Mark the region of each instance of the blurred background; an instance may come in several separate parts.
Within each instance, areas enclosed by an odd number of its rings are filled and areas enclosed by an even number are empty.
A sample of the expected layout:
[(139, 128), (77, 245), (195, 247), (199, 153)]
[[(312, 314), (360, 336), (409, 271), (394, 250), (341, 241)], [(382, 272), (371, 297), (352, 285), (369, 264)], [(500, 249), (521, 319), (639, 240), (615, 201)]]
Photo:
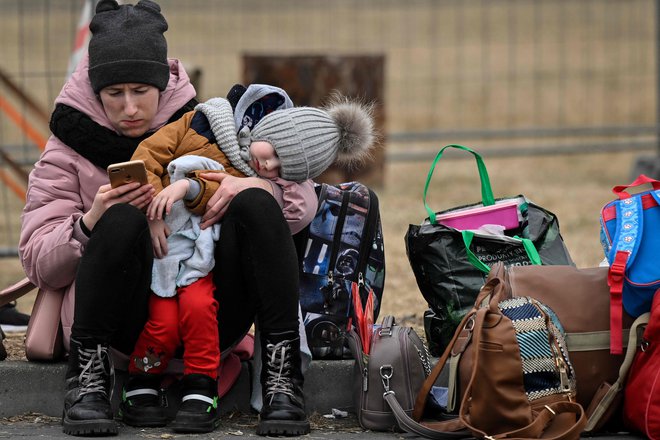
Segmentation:
[[(234, 83), (268, 82), (287, 89), (297, 105), (319, 105), (333, 89), (375, 102), (382, 142), (372, 163), (352, 174), (339, 170), (324, 177), (328, 181), (361, 180), (373, 187), (380, 197), (388, 268), (383, 310), (418, 319), (425, 308), (406, 260), (403, 238), (408, 224), (423, 221), (422, 191), (432, 158), (443, 145), (457, 143), (474, 147), (485, 156), (496, 196), (523, 194), (558, 215), (566, 243), (578, 266), (596, 266), (603, 256), (598, 240), (598, 209), (612, 198), (611, 186), (629, 183), (641, 171), (658, 174), (657, 4), (649, 0), (159, 0), (170, 27), (167, 36), (170, 56), (181, 59), (194, 80), (200, 100), (225, 95)], [(0, 287), (22, 278), (16, 251), (27, 176), (47, 138), (49, 115), (79, 47), (83, 47), (91, 0), (0, 0), (0, 256)], [(436, 172), (428, 198), (436, 211), (479, 200), (480, 191), (474, 160), (459, 154), (449, 154)], [(29, 312), (29, 298), (19, 305)]]

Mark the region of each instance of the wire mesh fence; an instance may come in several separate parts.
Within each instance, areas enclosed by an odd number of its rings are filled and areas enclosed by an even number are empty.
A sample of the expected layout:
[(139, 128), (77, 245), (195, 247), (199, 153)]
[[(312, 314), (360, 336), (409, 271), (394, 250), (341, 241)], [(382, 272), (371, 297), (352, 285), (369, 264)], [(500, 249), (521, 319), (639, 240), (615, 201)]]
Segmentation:
[[(457, 142), (478, 143), (484, 150), (511, 154), (634, 149), (655, 151), (656, 139), (656, 12), (654, 0), (549, 0), (541, 1), (515, 0), (159, 0), (170, 26), (167, 35), (170, 56), (181, 59), (189, 72), (194, 72), (200, 100), (225, 94), (232, 85), (242, 81), (245, 55), (312, 55), (328, 57), (351, 55), (379, 55), (385, 58), (384, 110), (387, 160), (414, 160), (434, 153), (440, 145)], [(18, 193), (26, 185), (17, 166), (27, 172), (39, 155), (38, 139), (48, 137), (48, 126), (29, 102), (48, 115), (64, 81), (84, 0), (0, 0), (0, 78), (7, 79), (0, 83), (0, 255), (14, 255), (18, 238), (20, 208), (24, 202)]]

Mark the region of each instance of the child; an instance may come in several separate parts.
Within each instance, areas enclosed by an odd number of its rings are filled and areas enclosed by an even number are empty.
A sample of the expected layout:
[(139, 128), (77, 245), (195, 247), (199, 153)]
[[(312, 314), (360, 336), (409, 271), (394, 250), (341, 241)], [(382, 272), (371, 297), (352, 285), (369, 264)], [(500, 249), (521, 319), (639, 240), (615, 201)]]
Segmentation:
[[(214, 159), (232, 174), (259, 175), (273, 182), (273, 191), (280, 191), (283, 202), (283, 212), (294, 234), (309, 224), (316, 212), (317, 202), (311, 181), (335, 161), (353, 163), (364, 159), (374, 139), (370, 108), (341, 100), (334, 101), (326, 110), (304, 107), (262, 111), (241, 130), (241, 146), (237, 140), (229, 101), (216, 98), (197, 106), (192, 115), (183, 115), (180, 122), (167, 126), (140, 144), (132, 159), (143, 159), (157, 193), (148, 209), (155, 255), (162, 259), (155, 262), (152, 288), (155, 292), (150, 301), (150, 317), (130, 359), (129, 376), (122, 401), (121, 410), (125, 423), (139, 426), (162, 426), (166, 420), (158, 399), (160, 376), (181, 341), (184, 346), (183, 400), (172, 427), (177, 432), (210, 432), (217, 426), (217, 370), (220, 362), (219, 339), (216, 317), (218, 305), (214, 295), (215, 287), (209, 274), (214, 262), (207, 257), (194, 259), (206, 266), (193, 265), (193, 271), (180, 269), (190, 266), (190, 258), (176, 258), (175, 263), (180, 270), (160, 270), (173, 243), (162, 214), (167, 214), (168, 221), (179, 216), (173, 205), (183, 199), (189, 207), (208, 193), (208, 183), (198, 178), (199, 170), (215, 166), (208, 159)], [(236, 106), (238, 112), (245, 98), (261, 105), (268, 99), (271, 106), (287, 107), (290, 102), (283, 91), (258, 84), (258, 94), (252, 86), (244, 92)], [(181, 160), (204, 160), (201, 153), (208, 161), (197, 169), (192, 161), (179, 170)], [(264, 88), (286, 96), (285, 100), (273, 99), (273, 93), (264, 93)], [(197, 225), (196, 232), (185, 237), (199, 238)], [(244, 112), (254, 114), (254, 104)], [(161, 172), (166, 168), (171, 172), (166, 175)]]

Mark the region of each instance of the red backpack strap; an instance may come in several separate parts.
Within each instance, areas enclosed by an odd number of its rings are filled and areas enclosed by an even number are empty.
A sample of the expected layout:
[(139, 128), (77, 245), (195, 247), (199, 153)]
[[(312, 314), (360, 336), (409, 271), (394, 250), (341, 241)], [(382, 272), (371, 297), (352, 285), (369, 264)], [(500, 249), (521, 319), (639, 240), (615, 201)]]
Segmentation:
[(610, 266), (608, 274), (608, 282), (610, 289), (610, 329), (611, 333), (610, 342), (610, 352), (613, 354), (622, 354), (623, 350), (622, 324), (623, 306), (622, 297), (623, 285), (628, 258), (630, 254), (624, 251), (617, 251), (614, 260)]
[[(611, 263), (608, 275), (608, 283), (610, 287), (610, 326), (611, 334), (610, 353), (615, 354), (623, 354), (622, 333), (623, 293), (626, 271), (633, 263), (642, 239), (643, 223), (643, 211), (640, 197), (628, 197), (617, 202), (616, 223), (615, 234), (612, 241), (612, 247), (609, 251), (608, 259)], [(628, 194), (624, 192), (620, 194)]]

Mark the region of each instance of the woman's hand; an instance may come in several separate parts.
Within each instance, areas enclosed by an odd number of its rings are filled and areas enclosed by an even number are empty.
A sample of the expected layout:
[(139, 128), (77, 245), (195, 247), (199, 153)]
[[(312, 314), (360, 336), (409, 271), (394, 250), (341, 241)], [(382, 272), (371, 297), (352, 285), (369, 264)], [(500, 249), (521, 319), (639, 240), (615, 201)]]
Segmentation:
[(187, 192), (190, 185), (188, 179), (181, 179), (164, 188), (161, 192), (154, 197), (147, 211), (148, 220), (163, 219), (163, 213), (169, 215), (173, 204), (177, 201), (183, 199)]
[(220, 186), (213, 196), (208, 201), (205, 212), (202, 218), (201, 228), (204, 229), (211, 226), (220, 220), (226, 211), (231, 201), (237, 194), (246, 189), (251, 188), (262, 188), (272, 193), (272, 189), (268, 181), (258, 178), (251, 177), (245, 178), (236, 177), (225, 173), (203, 173), (199, 176), (206, 180), (219, 182)]
[(95, 225), (108, 208), (119, 203), (128, 203), (142, 210), (151, 203), (155, 190), (151, 184), (142, 185), (138, 182), (132, 182), (113, 189), (110, 184), (102, 185), (98, 190), (94, 198), (91, 209), (83, 215), (82, 219), (85, 225), (89, 230), (93, 229)]
[(151, 237), (154, 255), (160, 259), (167, 255), (168, 251), (167, 241), (167, 237), (171, 233), (164, 220), (160, 219), (149, 219), (148, 221)]

